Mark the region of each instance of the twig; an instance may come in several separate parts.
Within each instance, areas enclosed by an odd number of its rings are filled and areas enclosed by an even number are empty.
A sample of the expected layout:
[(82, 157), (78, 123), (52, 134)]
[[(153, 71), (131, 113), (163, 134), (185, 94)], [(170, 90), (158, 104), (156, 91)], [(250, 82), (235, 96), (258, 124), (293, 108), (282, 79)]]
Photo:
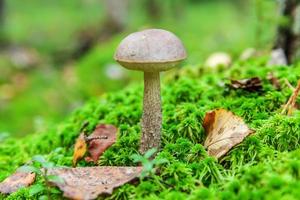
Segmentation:
[(80, 130), (80, 132), (85, 132), (86, 127), (90, 124), (89, 123), (88, 121), (84, 121), (84, 122), (81, 127)]
[(294, 91), (295, 89), (286, 78), (284, 80), (286, 85), (291, 89)]
[(104, 139), (108, 139), (108, 136), (99, 136), (93, 137), (89, 136), (85, 136), (85, 141), (88, 142), (93, 141), (91, 140), (96, 140), (101, 139), (99, 140)]
[(281, 113), (281, 114), (285, 114), (287, 111), (287, 115), (291, 115), (295, 106), (296, 100), (299, 94), (300, 90), (300, 79), (297, 84), (297, 86), (294, 90), (294, 91), (290, 97), (288, 101), (285, 105)]

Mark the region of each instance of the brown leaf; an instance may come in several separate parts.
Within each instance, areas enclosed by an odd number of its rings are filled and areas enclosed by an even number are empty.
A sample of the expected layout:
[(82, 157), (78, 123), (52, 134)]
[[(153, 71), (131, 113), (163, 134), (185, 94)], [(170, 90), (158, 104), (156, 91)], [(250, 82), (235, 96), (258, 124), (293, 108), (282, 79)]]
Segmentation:
[(84, 133), (81, 133), (77, 139), (74, 147), (73, 162), (73, 166), (76, 166), (77, 165), (77, 161), (81, 159), (85, 154), (87, 150), (87, 145), (85, 140), (85, 136)]
[(86, 200), (98, 198), (97, 197), (102, 194), (112, 194), (114, 188), (121, 186), (131, 181), (140, 175), (143, 167), (79, 167), (77, 168), (55, 168), (49, 170), (49, 174), (53, 175), (58, 176), (64, 180), (63, 182), (52, 182), (57, 186), (64, 192), (64, 196), (68, 198), (80, 200), (82, 199)]
[(231, 80), (231, 82), (230, 87), (234, 89), (241, 89), (246, 90), (252, 92), (256, 91), (260, 91), (262, 88), (262, 82), (260, 78), (258, 77), (253, 77), (253, 78), (237, 80)]
[(280, 90), (281, 88), (280, 82), (279, 81), (277, 77), (276, 78), (273, 72), (269, 72), (267, 76), (267, 78), (271, 84), (275, 87), (276, 90)]
[(36, 173), (20, 172), (15, 172), (15, 173), (8, 177), (2, 182), (0, 184), (0, 192), (4, 194), (9, 194), (15, 192), (19, 189), (23, 187), (27, 187), (32, 184), (35, 180), (36, 175), (34, 174)]
[(235, 115), (231, 112), (224, 109), (217, 109), (210, 112), (206, 113), (203, 123), (203, 126), (205, 130), (207, 137), (205, 141), (204, 145), (207, 149), (209, 155), (214, 157), (219, 158), (223, 156), (232, 148), (243, 141), (245, 137), (255, 132), (249, 128), (244, 122), (241, 118)]
[(100, 124), (102, 125), (98, 125), (94, 131), (87, 139), (89, 141), (89, 145), (88, 150), (91, 156), (91, 157), (86, 158), (87, 162), (88, 160), (92, 160), (96, 163), (103, 152), (113, 144), (115, 143), (116, 139), (117, 129), (115, 126), (111, 125), (110, 125)]

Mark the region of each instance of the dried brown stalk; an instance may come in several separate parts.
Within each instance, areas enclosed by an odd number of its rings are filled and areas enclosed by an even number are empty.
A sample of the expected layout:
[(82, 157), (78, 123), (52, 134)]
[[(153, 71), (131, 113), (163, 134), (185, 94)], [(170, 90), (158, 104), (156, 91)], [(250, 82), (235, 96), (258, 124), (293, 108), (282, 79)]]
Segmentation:
[(290, 97), (288, 101), (284, 106), (283, 110), (282, 110), (281, 114), (287, 114), (288, 116), (292, 115), (292, 113), (295, 107), (297, 97), (298, 97), (300, 89), (300, 79), (297, 84), (297, 86), (294, 90), (294, 91)]

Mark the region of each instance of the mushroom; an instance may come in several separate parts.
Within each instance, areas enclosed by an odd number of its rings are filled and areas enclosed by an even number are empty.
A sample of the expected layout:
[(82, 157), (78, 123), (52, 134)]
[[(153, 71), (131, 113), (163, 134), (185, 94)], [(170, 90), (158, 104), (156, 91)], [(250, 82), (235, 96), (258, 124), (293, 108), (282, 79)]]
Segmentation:
[(186, 58), (186, 51), (181, 41), (172, 33), (168, 31), (159, 29), (150, 29), (133, 33), (122, 40), (117, 49), (113, 58), (124, 67), (130, 70), (138, 70), (144, 72), (144, 93), (143, 104), (142, 127), (142, 135), (140, 145), (140, 153), (144, 154), (148, 150), (152, 148), (159, 150), (161, 141), (162, 111), (161, 105), (160, 84), (160, 72), (169, 70), (177, 66), (180, 62)]

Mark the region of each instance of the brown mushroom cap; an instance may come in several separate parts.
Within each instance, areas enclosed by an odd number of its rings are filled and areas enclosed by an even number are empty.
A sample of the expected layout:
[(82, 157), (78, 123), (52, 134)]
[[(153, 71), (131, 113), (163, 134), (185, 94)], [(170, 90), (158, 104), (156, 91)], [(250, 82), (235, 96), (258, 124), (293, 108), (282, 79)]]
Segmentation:
[(180, 62), (186, 58), (186, 52), (184, 47), (181, 41), (171, 32), (159, 29), (149, 29), (143, 31), (132, 33), (122, 40), (118, 47), (114, 56), (115, 60), (119, 62), (123, 66), (129, 69), (150, 72), (165, 71), (177, 66)]

